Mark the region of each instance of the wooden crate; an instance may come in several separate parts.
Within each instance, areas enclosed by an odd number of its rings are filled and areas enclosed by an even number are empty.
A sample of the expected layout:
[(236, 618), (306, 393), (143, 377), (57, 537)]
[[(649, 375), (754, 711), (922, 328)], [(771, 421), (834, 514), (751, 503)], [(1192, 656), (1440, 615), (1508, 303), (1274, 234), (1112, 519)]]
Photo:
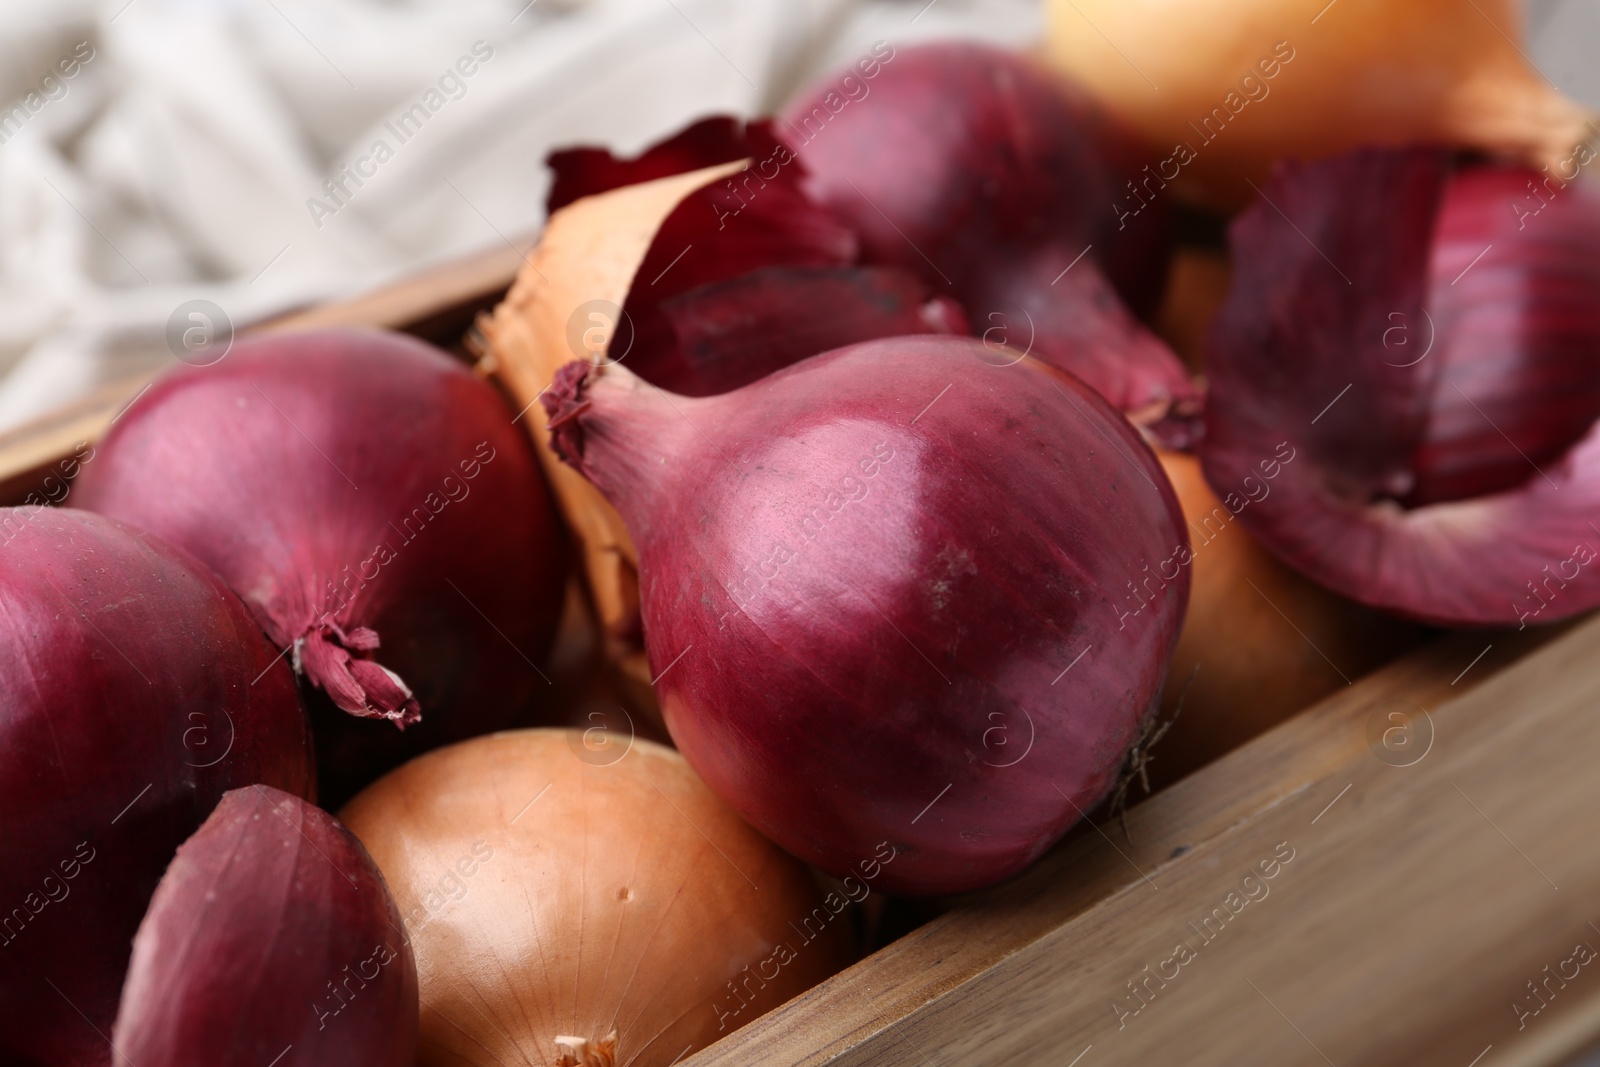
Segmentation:
[[(1560, 1064), (1600, 1035), (1600, 963), (1574, 965), (1576, 945), (1600, 949), (1600, 842), (1591, 837), (1600, 798), (1600, 619), (1552, 629), (1453, 635), (1371, 675), (1129, 811), (1125, 824), (1081, 825), (1032, 869), (1003, 886), (977, 894), (820, 986), (683, 1062), (685, 1067), (815, 1064), (953, 1067), (957, 1065), (1304, 1064), (1487, 1067)], [(456, 351), (475, 315), (503, 295), (522, 260), (520, 249), (501, 247), (362, 298), (285, 317), (257, 328), (364, 323), (405, 329)], [(0, 504), (20, 503), (79, 442), (97, 437), (145, 383), (120, 383), (0, 440)]]

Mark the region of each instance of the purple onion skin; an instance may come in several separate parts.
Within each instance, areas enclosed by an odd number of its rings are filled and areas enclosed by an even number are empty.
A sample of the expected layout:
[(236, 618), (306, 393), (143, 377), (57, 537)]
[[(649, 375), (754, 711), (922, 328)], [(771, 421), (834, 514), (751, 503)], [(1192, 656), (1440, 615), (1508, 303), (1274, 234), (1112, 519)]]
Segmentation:
[[(1362, 151), (1308, 165), (1284, 164), (1233, 228), (1234, 287), (1207, 340), (1208, 397), (1202, 463), (1210, 484), (1261, 542), (1302, 573), (1353, 599), (1426, 623), (1491, 626), (1551, 622), (1600, 605), (1600, 533), (1592, 524), (1600, 511), (1600, 308), (1600, 195), (1578, 183), (1556, 191), (1537, 172), (1461, 163), (1445, 151), (1422, 149)], [(1270, 482), (1261, 476), (1282, 443), (1297, 454)], [(1527, 218), (1530, 182), (1553, 196), (1540, 212)]]
[[(527, 722), (534, 691), (546, 685), (536, 666), (549, 647), (561, 601), (564, 555), (548, 494), (529, 443), (498, 394), (449, 356), (417, 340), (381, 331), (343, 329), (269, 335), (240, 343), (215, 366), (185, 368), (160, 380), (114, 426), (77, 489), (84, 506), (146, 528), (196, 553), (239, 592), (280, 650), (292, 645), (309, 683), (332, 699), (311, 698), (324, 800), (335, 804), (407, 756), (444, 743)], [(380, 665), (398, 676), (411, 693), (393, 683)]]
[(1413, 465), (1417, 481), (1406, 502), (1412, 505), (1466, 499), (1516, 488), (1537, 475), (1532, 466), (1557, 463), (1600, 419), (1600, 244), (1600, 196), (1587, 181), (1559, 189), (1537, 172), (1520, 167), (1479, 165), (1453, 172), (1439, 205), (1428, 273), (1428, 308), (1437, 328), (1427, 421)]
[[(904, 271), (889, 268), (851, 267), (775, 267), (758, 269), (720, 283), (711, 283), (661, 303), (660, 307), (672, 324), (684, 370), (670, 380), (690, 387), (672, 390), (696, 397), (728, 392), (809, 356), (863, 340), (923, 333), (965, 334), (968, 325), (958, 305), (947, 297), (931, 295), (919, 279)], [(643, 373), (643, 377), (667, 389), (670, 385)], [(630, 369), (641, 374), (637, 361), (629, 363)]]
[[(847, 226), (800, 191), (797, 171), (790, 167), (745, 204), (728, 183), (712, 185), (689, 195), (665, 218), (638, 270), (623, 308), (634, 335), (627, 351), (608, 354), (625, 360), (636, 373), (663, 388), (686, 395), (707, 395), (745, 384), (784, 366), (752, 350), (741, 360), (710, 368), (698, 357), (680, 328), (684, 305), (717, 298), (718, 287), (758, 271), (839, 269), (857, 263), (860, 242)], [(768, 291), (758, 307), (781, 332), (816, 322), (820, 310), (802, 294)], [(789, 356), (790, 361), (819, 352), (819, 348)]]
[(776, 129), (793, 144), (807, 170), (802, 187), (860, 232), (867, 261), (903, 266), (962, 303), (976, 332), (1080, 376), (1121, 410), (1130, 413), (1172, 408), (1187, 419), (1198, 409), (1198, 393), (1174, 354), (1135, 320), (1122, 301), (1141, 311), (1152, 311), (1164, 287), (1169, 239), (1164, 200), (1158, 197), (1134, 217), (1121, 218), (1115, 205), (1128, 199), (1127, 139), (1081, 94), (1015, 53), (981, 44), (949, 43), (897, 49), (870, 80), (848, 76), (866, 95), (846, 100), (839, 77), (824, 82), (786, 107)]
[(174, 850), (209, 814), (226, 790), (257, 781), (308, 797), (313, 790), (309, 728), (291, 671), (237, 597), (188, 553), (102, 516), (66, 509), (0, 508), (0, 756), (0, 825), (4, 826), (5, 862), (0, 863), (0, 1062), (18, 1065), (107, 1064), (112, 1056), (107, 1042), (134, 931)]
[[(954, 337), (909, 337), (863, 343), (814, 357), (733, 393), (698, 400), (669, 396), (617, 368), (564, 367), (546, 398), (560, 455), (588, 476), (619, 508), (638, 546), (646, 648), (672, 739), (707, 782), (747, 820), (798, 857), (841, 876), (894, 850), (877, 883), (894, 893), (948, 893), (992, 884), (1026, 866), (1106, 794), (1156, 697), (1188, 598), (1186, 567), (1164, 582), (1150, 575), (1188, 546), (1179, 506), (1156, 460), (1132, 428), (1082, 382), (1030, 360), (995, 367), (980, 341)], [(1150, 593), (1135, 600), (1132, 583), (1148, 580)]]
[(338, 820), (318, 807), (270, 787), (254, 786), (228, 792), (207, 821), (180, 848), (154, 894), (136, 938), (112, 1038), (118, 1067), (407, 1067), (414, 1063), (419, 1016), (418, 981), (411, 946), (385, 882), (364, 847)]
[(617, 158), (604, 148), (582, 147), (553, 152), (548, 161), (554, 178), (546, 207), (553, 212), (582, 197), (736, 160), (749, 160), (747, 169), (690, 195), (665, 219), (636, 275), (624, 309), (626, 316), (608, 354), (648, 381), (677, 394), (703, 396), (730, 391), (819, 352), (870, 339), (916, 333), (962, 333), (969, 327), (960, 305), (906, 269), (858, 264), (860, 244), (851, 230), (799, 189), (805, 169), (774, 134), (770, 119), (747, 123), (720, 115), (698, 121), (631, 158)]
[(731, 116), (712, 116), (697, 121), (632, 158), (617, 158), (608, 148), (597, 146), (576, 146), (552, 152), (546, 160), (553, 180), (545, 203), (549, 215), (579, 199), (619, 188), (746, 158), (763, 159), (777, 147), (770, 120), (746, 123)]

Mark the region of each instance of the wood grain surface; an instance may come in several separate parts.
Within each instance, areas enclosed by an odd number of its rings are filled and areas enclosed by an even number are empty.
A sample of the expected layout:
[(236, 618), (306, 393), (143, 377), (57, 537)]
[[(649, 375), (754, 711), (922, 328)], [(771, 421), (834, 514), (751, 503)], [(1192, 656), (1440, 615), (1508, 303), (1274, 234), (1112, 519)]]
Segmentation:
[[(819, 1064), (942, 1067), (971, 1064), (1440, 1065), (1447, 1067), (1553, 1064), (1591, 1040), (1600, 1022), (1600, 959), (1538, 1001), (1525, 984), (1561, 970), (1580, 942), (1600, 951), (1600, 847), (1593, 829), (1600, 806), (1600, 619), (1572, 630), (1448, 638), (1360, 681), (1130, 811), (1126, 824), (1082, 828), (1032, 870), (1001, 890), (975, 898), (684, 1063), (686, 1067)], [(1259, 865), (1277, 860), (1274, 878), (1264, 879)], [(1431, 723), (1432, 743), (1421, 748), (1422, 723)], [(1518, 1018), (1517, 1003), (1540, 1012)]]

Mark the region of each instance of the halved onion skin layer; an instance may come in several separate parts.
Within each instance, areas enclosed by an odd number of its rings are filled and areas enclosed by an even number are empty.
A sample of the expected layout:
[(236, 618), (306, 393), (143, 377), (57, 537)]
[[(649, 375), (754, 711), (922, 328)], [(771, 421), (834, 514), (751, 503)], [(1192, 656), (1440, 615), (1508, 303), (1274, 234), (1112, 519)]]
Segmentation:
[(1577, 184), (1561, 189), (1534, 218), (1518, 215), (1513, 193), (1542, 174), (1464, 166), (1443, 150), (1367, 150), (1310, 165), (1284, 164), (1232, 229), (1235, 287), (1208, 340), (1206, 438), (1201, 454), (1206, 477), (1224, 502), (1269, 549), (1313, 579), (1358, 601), (1421, 621), (1447, 625), (1502, 625), (1552, 621), (1600, 605), (1600, 530), (1592, 524), (1600, 510), (1600, 376), (1595, 367), (1600, 341), (1600, 199)]
[(113, 1037), (117, 1067), (320, 1067), (410, 1067), (415, 1057), (419, 1011), (417, 974), (410, 943), (382, 876), (360, 842), (330, 814), (280, 790), (257, 786), (231, 790), (197, 832), (178, 849), (138, 930)]
[(1173, 490), (1138, 433), (1085, 384), (1031, 359), (996, 367), (982, 343), (970, 338), (904, 337), (859, 344), (814, 357), (729, 395), (674, 399), (616, 368), (564, 367), (544, 401), (555, 420), (555, 448), (614, 501), (639, 546), (644, 634), (668, 728), (684, 756), (736, 811), (795, 855), (841, 876), (880, 847), (894, 849), (881, 884), (894, 891), (935, 895), (989, 885), (1025, 867), (1107, 793), (1156, 698), (1188, 596), (1188, 568), (1153, 575), (1189, 546)]
[(12, 508), (0, 510), (0, 838), (0, 1061), (9, 1064), (104, 1064), (131, 939), (174, 850), (199, 826), (227, 790), (259, 781), (309, 797), (314, 790), (309, 728), (292, 673), (243, 604), (196, 558), (146, 533), (73, 508)]

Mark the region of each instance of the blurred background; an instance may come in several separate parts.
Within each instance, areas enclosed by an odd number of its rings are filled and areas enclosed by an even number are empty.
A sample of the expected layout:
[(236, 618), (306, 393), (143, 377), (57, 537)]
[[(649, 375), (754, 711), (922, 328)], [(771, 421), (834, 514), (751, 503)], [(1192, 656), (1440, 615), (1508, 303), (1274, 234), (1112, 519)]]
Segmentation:
[[(541, 223), (549, 149), (583, 141), (633, 151), (705, 112), (764, 114), (816, 73), (861, 54), (878, 38), (903, 43), (955, 34), (1020, 45), (1038, 36), (1041, 19), (1036, 0), (424, 0), (408, 4), (356, 0), (6, 0), (0, 3), (0, 433), (108, 382), (143, 374), (171, 358), (164, 335), (170, 315), (188, 300), (210, 299), (238, 326), (296, 306), (357, 292), (416, 267), (499, 242), (525, 243)], [(1526, 15), (1533, 60), (1554, 83), (1581, 100), (1600, 105), (1600, 77), (1585, 46), (1600, 34), (1600, 4), (1592, 0), (1528, 0)], [(334, 196), (324, 184), (363, 159), (369, 176)], [(418, 103), (430, 104), (425, 124), (392, 126)], [(370, 154), (379, 140), (393, 153), (380, 160)]]
[[(815, 75), (866, 52), (875, 39), (903, 42), (958, 35), (1020, 45), (1039, 35), (1037, 0), (437, 0), (390, 4), (363, 0), (6, 0), (0, 3), (0, 433), (109, 382), (138, 375), (172, 360), (164, 334), (173, 310), (193, 299), (211, 300), (238, 326), (293, 307), (353, 293), (440, 259), (507, 241), (525, 245), (542, 222), (548, 150), (583, 141), (631, 152), (707, 112), (762, 115)], [(324, 184), (364, 159), (365, 177), (334, 198)], [(425, 120), (400, 121), (419, 103)]]

